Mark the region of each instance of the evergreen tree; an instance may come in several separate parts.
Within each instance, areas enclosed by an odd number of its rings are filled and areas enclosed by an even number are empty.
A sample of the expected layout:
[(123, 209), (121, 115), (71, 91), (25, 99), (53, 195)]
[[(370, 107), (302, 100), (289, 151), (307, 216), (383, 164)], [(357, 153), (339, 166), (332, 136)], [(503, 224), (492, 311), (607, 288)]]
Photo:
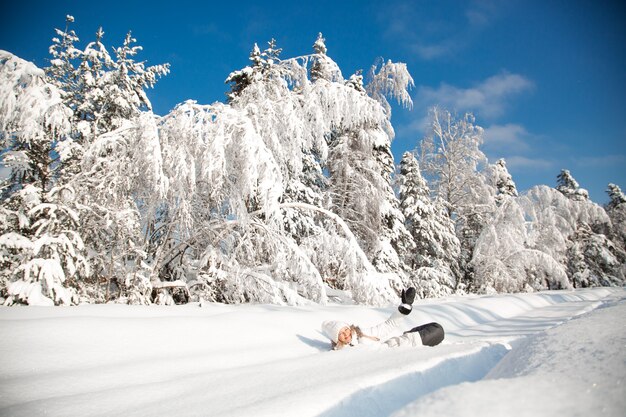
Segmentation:
[(621, 286), (626, 282), (626, 252), (617, 246), (603, 234), (596, 233), (585, 223), (581, 223), (569, 238), (567, 256), (568, 261), (567, 265), (574, 287)]
[(328, 81), (341, 81), (343, 78), (340, 69), (334, 61), (327, 56), (327, 48), (325, 44), (325, 40), (320, 32), (313, 46), (314, 54), (311, 58), (310, 73), (310, 80), (314, 82), (320, 79)]
[[(150, 219), (159, 198), (163, 196), (165, 184), (160, 167), (161, 155), (155, 118), (149, 113), (151, 105), (144, 90), (153, 87), (158, 78), (168, 73), (169, 64), (146, 67), (145, 62), (136, 62), (136, 56), (141, 49), (129, 32), (121, 47), (115, 49), (115, 58), (111, 57), (103, 43), (104, 32), (101, 27), (97, 32), (95, 41), (90, 42), (82, 52), (74, 48), (75, 34), (66, 30), (68, 41), (55, 42), (51, 48), (54, 58), (48, 71), (63, 91), (63, 101), (72, 111), (72, 135), (59, 145), (63, 178), (77, 191), (81, 220), (80, 228), (90, 255), (90, 261), (94, 274), (93, 286), (97, 286), (100, 278), (106, 277), (106, 300), (112, 287), (121, 295), (132, 295), (134, 290), (130, 281), (141, 275), (139, 286), (141, 295), (136, 300), (145, 301), (147, 290), (145, 268), (137, 266), (147, 257), (143, 247), (141, 229), (150, 227), (141, 223), (140, 206), (146, 219)], [(98, 293), (98, 288), (85, 288), (92, 293)], [(79, 61), (75, 68), (72, 60)]]
[(74, 199), (75, 193), (72, 188), (57, 184), (58, 176), (57, 146), (70, 131), (70, 110), (63, 105), (60, 91), (53, 85), (47, 82), (44, 72), (33, 65), (6, 52), (0, 50), (0, 77), (3, 81), (0, 91), (0, 139), (3, 152), (3, 164), (11, 169), (11, 177), (4, 183), (0, 227), (0, 262), (3, 268), (0, 277), (8, 304), (17, 303), (40, 304), (69, 304), (77, 301), (74, 289), (78, 287), (81, 280), (89, 274), (89, 266), (84, 257), (83, 243), (78, 228), (78, 217)]
[(496, 205), (499, 206), (503, 204), (504, 200), (508, 197), (517, 197), (518, 194), (515, 183), (507, 169), (505, 159), (499, 159), (491, 168), (496, 190)]
[(151, 111), (152, 107), (145, 90), (153, 87), (159, 78), (168, 74), (170, 65), (163, 64), (146, 67), (145, 62), (135, 61), (135, 56), (142, 50), (141, 46), (135, 45), (136, 39), (131, 36), (129, 31), (122, 46), (115, 49), (116, 59), (113, 66), (114, 70), (110, 75), (110, 80), (107, 84), (105, 90), (108, 100), (106, 105), (108, 118), (131, 119), (139, 115), (141, 111)]
[(569, 170), (563, 169), (557, 177), (557, 185), (556, 189), (562, 193), (567, 197), (571, 199), (579, 201), (582, 200), (589, 200), (588, 191), (580, 187), (577, 181), (574, 179)]
[(247, 66), (240, 70), (230, 73), (225, 82), (226, 84), (230, 84), (230, 91), (226, 93), (229, 102), (233, 101), (236, 97), (240, 95), (243, 90), (259, 75), (262, 64), (260, 50), (255, 42), (253, 49), (250, 54), (249, 58), (253, 65), (252, 67)]
[(354, 73), (356, 74), (351, 75), (349, 79), (345, 81), (345, 85), (352, 88), (357, 91), (362, 93), (366, 93), (362, 72), (362, 70), (358, 70)]
[(381, 272), (396, 273), (400, 275), (403, 281), (401, 285), (405, 288), (408, 281), (403, 275), (410, 269), (406, 263), (414, 247), (413, 239), (405, 226), (405, 218), (400, 209), (400, 203), (392, 188), (391, 177), (395, 169), (390, 141), (374, 147), (374, 158), (380, 170), (380, 174), (384, 181), (383, 186), (383, 194), (381, 203), (381, 218), (382, 232), (379, 238), (379, 249), (372, 262)]
[(61, 92), (65, 104), (73, 110), (77, 104), (77, 97), (74, 96), (77, 92), (77, 85), (75, 61), (79, 60), (83, 52), (74, 47), (79, 40), (74, 30), (69, 29), (74, 20), (73, 16), (68, 15), (66, 18), (66, 26), (64, 30), (54, 29), (57, 36), (52, 39), (53, 43), (49, 48), (49, 52), (52, 58), (50, 61), (50, 67), (46, 68), (46, 74), (50, 80)]
[(104, 83), (113, 67), (113, 61), (103, 42), (104, 32), (100, 26), (96, 34), (95, 41), (88, 43), (80, 56), (81, 61), (77, 71), (77, 108), (73, 109), (79, 122), (78, 129), (82, 134), (85, 146), (101, 134), (112, 130), (116, 127), (110, 124), (111, 120), (106, 113), (105, 104), (107, 100)]
[(415, 242), (414, 255), (411, 260), (410, 265), (420, 280), (414, 283), (423, 297), (435, 297), (450, 294), (454, 291), (459, 275), (458, 258), (460, 254), (460, 243), (454, 232), (454, 224), (445, 211), (444, 207), (438, 202), (433, 202), (430, 197), (430, 191), (426, 182), (422, 176), (417, 161), (412, 153), (406, 152), (403, 156), (400, 166), (399, 188), (400, 207), (406, 220), (406, 225)]
[(66, 20), (66, 26), (64, 31), (54, 29), (58, 37), (52, 38), (53, 42), (49, 49), (51, 57), (49, 67), (45, 69), (49, 81), (56, 86), (60, 92), (64, 103), (72, 112), (70, 119), (71, 123), (71, 131), (57, 147), (61, 162), (59, 175), (66, 181), (80, 170), (79, 164), (83, 153), (83, 138), (84, 134), (81, 130), (80, 117), (77, 112), (78, 107), (82, 104), (81, 84), (78, 65), (82, 59), (82, 52), (74, 45), (80, 40), (74, 31), (69, 28), (74, 21), (74, 17), (67, 15)]
[(610, 201), (606, 207), (610, 210), (614, 209), (626, 203), (626, 196), (618, 185), (610, 183), (607, 188), (607, 192), (610, 198)]
[(616, 243), (620, 244), (622, 249), (626, 250), (626, 196), (618, 185), (614, 184), (609, 184), (608, 186), (607, 193), (609, 194), (610, 200), (605, 208), (612, 222), (612, 238)]
[(272, 38), (268, 43), (268, 47), (262, 53), (256, 42), (250, 54), (249, 59), (252, 63), (252, 66), (247, 66), (240, 70), (235, 71), (230, 74), (225, 81), (226, 84), (230, 84), (230, 92), (226, 93), (229, 103), (239, 97), (243, 91), (250, 85), (261, 80), (271, 78), (280, 79), (284, 74), (279, 64), (281, 61), (279, 57), (282, 52), (282, 48), (278, 48), (276, 44), (276, 40)]

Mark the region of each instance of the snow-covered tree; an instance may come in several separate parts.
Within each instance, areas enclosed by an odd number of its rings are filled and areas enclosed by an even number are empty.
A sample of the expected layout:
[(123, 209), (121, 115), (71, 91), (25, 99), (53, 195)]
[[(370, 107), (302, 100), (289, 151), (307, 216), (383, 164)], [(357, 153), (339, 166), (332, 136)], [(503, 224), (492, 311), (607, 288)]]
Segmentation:
[[(362, 88), (354, 88), (351, 82), (346, 87), (356, 99), (368, 104), (370, 111), (359, 114), (361, 120), (355, 119), (355, 126), (334, 129), (331, 135), (328, 165), (334, 211), (349, 222), (365, 252), (381, 272), (392, 272), (403, 276), (404, 260), (412, 245), (410, 236), (403, 224), (404, 219), (398, 207), (398, 202), (391, 186), (391, 175), (394, 169), (393, 158), (390, 147), (393, 131), (389, 122), (389, 115), (382, 104), (367, 96)], [(383, 94), (375, 85), (370, 89), (370, 94)], [(409, 85), (410, 76), (404, 78), (407, 82), (402, 86), (405, 90)], [(404, 285), (402, 281), (397, 281), (392, 284), (399, 288)], [(392, 97), (405, 97), (399, 92), (393, 92)], [(392, 88), (386, 84), (384, 88)]]
[(413, 103), (408, 90), (414, 86), (414, 82), (405, 63), (395, 63), (390, 60), (386, 62), (380, 57), (370, 68), (368, 75), (368, 82), (365, 88), (369, 96), (380, 102), (389, 118), (391, 117), (391, 107), (387, 99), (394, 99), (404, 107), (411, 108)]
[(578, 183), (571, 174), (569, 170), (563, 169), (557, 177), (557, 185), (556, 189), (562, 193), (567, 197), (574, 200), (588, 200), (589, 198), (587, 190), (580, 187)]
[(518, 199), (528, 223), (528, 233), (527, 246), (545, 253), (568, 269), (572, 282), (576, 285), (615, 285), (623, 276), (623, 250), (606, 236), (606, 231), (610, 229), (611, 221), (603, 208), (587, 199), (570, 199), (561, 192), (545, 186), (533, 187), (527, 194)]
[(567, 254), (569, 272), (574, 286), (578, 287), (609, 286), (623, 286), (626, 281), (626, 252), (617, 246), (603, 234), (596, 233), (586, 224), (582, 222), (577, 228), (574, 234), (570, 236)]
[(491, 170), (491, 175), (497, 191), (495, 196), (497, 206), (502, 205), (507, 197), (517, 197), (518, 194), (515, 183), (506, 166), (506, 161), (503, 159), (499, 159), (495, 164), (490, 166)]
[[(85, 289), (92, 294), (100, 293), (98, 280), (106, 277), (106, 300), (111, 289), (117, 290), (117, 295), (127, 295), (137, 301), (145, 301), (149, 295), (149, 287), (146, 283), (149, 274), (142, 262), (147, 259), (142, 231), (150, 228), (160, 199), (164, 196), (167, 182), (162, 173), (162, 159), (156, 118), (150, 113), (151, 105), (145, 90), (154, 86), (158, 78), (169, 73), (169, 64), (146, 66), (145, 62), (135, 60), (141, 48), (129, 32), (120, 47), (113, 50), (115, 54), (111, 56), (103, 42), (104, 33), (101, 27), (96, 34), (96, 39), (81, 50), (74, 47), (79, 38), (67, 26), (65, 31), (58, 30), (50, 50), (52, 57), (47, 73), (54, 84), (59, 87), (64, 104), (71, 110), (71, 133), (58, 146), (61, 176), (76, 192), (78, 208), (81, 218), (80, 229), (89, 252), (95, 280), (91, 288)], [(67, 25), (74, 20), (68, 15)]]
[[(409, 269), (406, 263), (414, 247), (413, 240), (405, 225), (405, 219), (400, 208), (400, 203), (392, 189), (391, 176), (394, 170), (394, 163), (390, 143), (385, 143), (382, 147), (374, 147), (374, 155), (378, 165), (382, 169), (381, 176), (387, 181), (386, 190), (382, 197), (381, 212), (382, 233), (379, 237), (380, 247), (373, 260), (374, 265), (382, 272), (398, 273), (402, 276), (405, 271)], [(406, 287), (408, 280), (403, 277), (402, 287)]]
[(473, 275), (470, 262), (473, 255), (474, 246), (481, 231), (489, 221), (495, 210), (495, 188), (489, 185), (487, 174), (487, 158), (479, 148), (483, 141), (483, 129), (475, 124), (474, 117), (468, 113), (458, 119), (446, 110), (435, 107), (430, 112), (430, 130), (420, 144), (419, 157), (421, 167), (435, 196), (445, 203), (448, 214), (455, 222), (455, 229), (461, 243), (460, 265), (464, 273), (464, 282), (471, 286)]
[[(347, 158), (354, 158), (356, 148), (367, 153), (363, 175), (374, 179), (366, 184), (393, 196), (389, 177), (393, 162), (388, 146), (391, 132), (388, 116), (377, 101), (344, 84), (340, 71), (327, 54), (320, 36), (313, 55), (279, 60), (276, 44), (271, 41), (266, 50), (253, 49), (250, 66), (230, 74), (231, 91), (228, 105), (201, 106), (188, 101), (164, 118), (160, 129), (164, 155), (164, 168), (170, 181), (168, 191), (165, 239), (171, 242), (154, 264), (165, 264), (175, 257), (188, 276), (195, 275), (198, 283), (190, 284), (207, 298), (237, 302), (249, 300), (292, 303), (294, 293), (316, 301), (325, 300), (324, 282), (352, 292), (359, 302), (381, 303), (395, 297), (389, 283), (398, 279), (383, 275), (372, 266), (375, 252), (363, 251), (357, 223), (330, 208), (338, 205), (326, 189), (332, 190), (337, 165), (333, 162), (335, 138), (345, 137), (344, 145), (351, 144)], [(320, 252), (321, 243), (332, 241), (339, 245), (334, 255)], [(311, 68), (323, 61), (331, 76), (311, 75)], [(378, 210), (374, 221), (381, 224), (384, 212)], [(393, 200), (389, 201), (387, 212), (393, 211)], [(380, 233), (392, 245), (393, 237)]]
[(243, 69), (232, 72), (225, 81), (226, 84), (230, 84), (231, 90), (226, 94), (230, 103), (242, 94), (242, 92), (249, 86), (254, 83), (272, 78), (280, 78), (282, 70), (279, 57), (283, 50), (277, 47), (276, 40), (272, 38), (268, 43), (268, 47), (262, 51), (255, 42), (249, 58), (253, 65), (244, 67)]
[(310, 71), (310, 80), (314, 82), (319, 79), (324, 79), (322, 80), (340, 82), (343, 78), (340, 70), (337, 64), (333, 60), (328, 57), (327, 52), (326, 41), (323, 37), (320, 32), (313, 46), (314, 53), (311, 58)]
[(459, 275), (458, 258), (460, 254), (460, 242), (455, 234), (453, 221), (449, 217), (440, 201), (432, 201), (427, 183), (421, 174), (418, 162), (412, 153), (405, 152), (400, 164), (399, 191), (400, 207), (405, 218), (406, 226), (413, 238), (415, 245), (410, 263), (411, 269), (415, 270), (419, 280), (414, 279), (414, 283), (422, 297), (434, 297), (451, 294), (455, 290)]
[(617, 243), (621, 245), (622, 249), (626, 250), (626, 196), (618, 185), (612, 183), (608, 185), (607, 194), (608, 192), (610, 200), (605, 208), (612, 222), (613, 229), (612, 230), (612, 238)]
[[(149, 273), (143, 264), (147, 257), (143, 231), (150, 227), (150, 222), (167, 191), (168, 181), (164, 176), (162, 154), (155, 116), (148, 111), (130, 120), (117, 129), (97, 137), (86, 150), (82, 161), (81, 172), (73, 180), (83, 193), (81, 197), (82, 229), (90, 249), (94, 271), (100, 277), (106, 277), (108, 283), (106, 296), (119, 295), (130, 297), (129, 301), (145, 302), (149, 297)], [(118, 294), (108, 294), (111, 284), (118, 289)]]
[(63, 103), (60, 91), (46, 79), (44, 72), (32, 64), (0, 50), (0, 145), (4, 149), (2, 163), (12, 170), (10, 178), (5, 181), (0, 222), (0, 262), (3, 267), (0, 277), (7, 296), (7, 303), (50, 304), (69, 304), (76, 301), (74, 288), (78, 287), (78, 281), (89, 274), (89, 266), (85, 259), (82, 239), (78, 231), (78, 216), (75, 209), (75, 193), (72, 188), (55, 184), (59, 164), (56, 158), (58, 145), (70, 131), (71, 112)]
[(535, 248), (550, 254), (553, 258), (565, 265), (566, 261), (565, 255), (568, 238), (576, 232), (578, 225), (583, 224), (589, 225), (595, 231), (601, 231), (606, 229), (610, 222), (607, 214), (600, 206), (588, 200), (573, 200), (568, 198), (562, 193), (552, 188), (545, 186), (537, 186), (532, 188), (524, 195), (519, 198), (519, 202), (525, 212), (529, 222), (529, 231)]
[(477, 240), (472, 260), (472, 266), (475, 272), (475, 290), (480, 293), (533, 291), (537, 290), (570, 288), (570, 284), (564, 265), (543, 247), (533, 240), (539, 238), (534, 233), (533, 229), (546, 230), (546, 237), (550, 233), (558, 233), (555, 229), (549, 228), (545, 225), (532, 224), (534, 228), (529, 228), (526, 219), (528, 214), (516, 199), (506, 199), (498, 208), (493, 219), (483, 230)]
[(70, 29), (70, 25), (74, 22), (74, 17), (69, 14), (66, 18), (66, 26), (64, 30), (54, 29), (57, 36), (52, 39), (53, 43), (49, 48), (49, 52), (51, 56), (50, 63), (50, 67), (45, 69), (46, 73), (50, 80), (61, 92), (65, 104), (71, 108), (75, 108), (78, 98), (73, 95), (77, 93), (78, 88), (76, 76), (77, 76), (75, 63), (81, 56), (82, 52), (74, 46), (79, 40), (74, 30)]
[(345, 81), (345, 85), (350, 87), (357, 91), (364, 93), (366, 93), (366, 91), (364, 85), (364, 81), (362, 73), (362, 70), (357, 70), (355, 73), (350, 76), (348, 80)]

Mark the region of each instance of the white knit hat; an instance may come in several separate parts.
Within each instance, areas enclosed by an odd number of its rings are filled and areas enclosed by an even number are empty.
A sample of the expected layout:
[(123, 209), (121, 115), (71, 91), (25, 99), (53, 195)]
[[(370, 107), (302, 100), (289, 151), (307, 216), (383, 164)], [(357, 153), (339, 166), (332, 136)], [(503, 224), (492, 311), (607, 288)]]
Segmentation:
[(348, 323), (337, 321), (326, 321), (322, 323), (322, 329), (325, 335), (336, 344), (338, 341), (338, 337), (339, 333), (342, 329), (346, 327), (350, 327)]

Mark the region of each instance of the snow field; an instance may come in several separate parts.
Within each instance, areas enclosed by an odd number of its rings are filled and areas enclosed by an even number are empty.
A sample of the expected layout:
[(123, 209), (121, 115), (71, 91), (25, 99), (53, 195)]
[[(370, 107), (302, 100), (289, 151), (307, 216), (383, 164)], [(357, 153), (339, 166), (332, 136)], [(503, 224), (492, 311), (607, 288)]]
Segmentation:
[[(606, 308), (574, 321), (569, 320), (615, 300), (626, 298), (626, 291), (614, 288), (513, 295), (458, 297), (417, 302), (406, 322), (406, 329), (430, 321), (439, 321), (448, 333), (443, 345), (433, 348), (402, 348), (392, 349), (363, 346), (329, 353), (330, 344), (319, 331), (322, 320), (337, 319), (365, 326), (383, 321), (395, 307), (377, 308), (338, 305), (295, 307), (263, 305), (190, 305), (169, 307), (155, 306), (92, 305), (62, 308), (0, 308), (0, 416), (114, 416), (388, 416), (397, 411), (401, 415), (451, 415), (456, 406), (467, 415), (478, 414), (485, 401), (498, 405), (513, 395), (555, 393), (551, 398), (568, 395), (572, 389), (590, 388), (590, 396), (609, 403), (608, 414), (617, 407), (615, 392), (624, 393), (623, 384), (612, 391), (588, 386), (586, 379), (568, 378), (573, 374), (595, 375), (596, 385), (624, 377), (623, 305)], [(592, 343), (584, 336), (599, 325), (602, 329), (599, 340)], [(600, 349), (605, 339), (614, 341)], [(602, 317), (589, 324), (587, 318)]]

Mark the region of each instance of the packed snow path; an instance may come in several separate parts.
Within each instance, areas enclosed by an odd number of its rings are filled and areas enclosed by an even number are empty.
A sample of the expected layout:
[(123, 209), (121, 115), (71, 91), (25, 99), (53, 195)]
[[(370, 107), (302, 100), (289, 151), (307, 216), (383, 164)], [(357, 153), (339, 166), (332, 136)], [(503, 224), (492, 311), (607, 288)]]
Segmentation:
[[(64, 308), (0, 308), (0, 416), (173, 416), (388, 416), (396, 413), (407, 416), (428, 414), (428, 409), (413, 413), (425, 401), (445, 416), (445, 404), (432, 397), (453, 389), (451, 397), (464, 398), (463, 393), (471, 393), (477, 410), (496, 399), (477, 388), (484, 384), (494, 384), (501, 399), (506, 397), (508, 381), (482, 378), (513, 377), (511, 367), (501, 370), (532, 339), (567, 326), (558, 326), (602, 306), (617, 304), (590, 314), (590, 318), (604, 314), (603, 334), (615, 341), (611, 379), (615, 401), (608, 400), (607, 415), (623, 409), (617, 398), (625, 398), (624, 384), (625, 354), (624, 310), (626, 293), (623, 289), (591, 289), (587, 290), (514, 295), (460, 297), (417, 302), (407, 322), (407, 328), (430, 321), (440, 322), (448, 332), (445, 342), (434, 348), (369, 349), (364, 347), (329, 353), (329, 344), (319, 331), (321, 321), (334, 318), (366, 326), (382, 322), (395, 307), (375, 309), (361, 306), (285, 307), (262, 305), (189, 305), (176, 307), (99, 305)], [(594, 350), (585, 338), (599, 324), (583, 317), (577, 337), (551, 335), (563, 342), (551, 344), (560, 352), (578, 344)], [(589, 363), (580, 364), (581, 374), (606, 367), (609, 357), (596, 357), (602, 367)], [(542, 390), (560, 390), (562, 381), (546, 379), (541, 379)], [(517, 398), (529, 384), (514, 382)]]

